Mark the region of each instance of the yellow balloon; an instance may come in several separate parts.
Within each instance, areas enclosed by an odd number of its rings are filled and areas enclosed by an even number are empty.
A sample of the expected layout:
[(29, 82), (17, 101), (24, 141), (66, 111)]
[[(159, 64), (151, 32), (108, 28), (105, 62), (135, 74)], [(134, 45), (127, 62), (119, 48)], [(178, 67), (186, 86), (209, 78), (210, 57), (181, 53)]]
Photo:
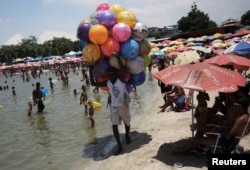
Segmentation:
[(96, 24), (92, 26), (91, 27), (89, 30), (89, 38), (92, 43), (100, 45), (101, 44), (102, 44), (107, 40), (108, 36), (108, 31), (106, 27), (100, 24)]
[(147, 55), (145, 56), (144, 57), (144, 66), (147, 67), (151, 62), (151, 56)]
[(100, 59), (101, 57), (101, 53), (100, 48), (99, 46), (95, 44), (90, 43), (86, 45), (85, 45), (82, 51), (82, 55), (85, 60), (90, 63), (94, 63)]
[(122, 11), (118, 14), (117, 21), (119, 23), (124, 23), (130, 26), (131, 27), (135, 25), (137, 21), (136, 17), (133, 12), (125, 10), (123, 11)]
[(113, 12), (116, 18), (118, 17), (118, 15), (120, 12), (125, 10), (125, 9), (122, 5), (118, 4), (113, 4), (115, 5), (110, 6), (109, 10)]

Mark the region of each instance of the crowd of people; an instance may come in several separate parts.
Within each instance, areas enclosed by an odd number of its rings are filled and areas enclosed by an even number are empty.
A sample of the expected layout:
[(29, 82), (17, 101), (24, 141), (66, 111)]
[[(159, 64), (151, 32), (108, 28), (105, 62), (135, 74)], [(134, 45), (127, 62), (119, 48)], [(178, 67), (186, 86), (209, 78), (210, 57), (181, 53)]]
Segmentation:
[[(104, 86), (108, 88), (107, 104), (106, 107), (110, 109), (110, 116), (114, 137), (117, 143), (117, 149), (114, 155), (120, 154), (123, 150), (122, 141), (121, 143), (120, 136), (118, 126), (123, 122), (125, 127), (126, 135), (126, 142), (128, 145), (131, 141), (129, 133), (130, 133), (130, 123), (131, 119), (129, 106), (130, 102), (129, 94), (126, 88), (125, 79), (125, 75), (120, 74), (116, 71), (108, 73), (110, 79), (104, 82), (98, 84), (93, 76), (93, 66), (83, 62), (81, 65), (62, 64), (55, 64), (51, 69), (52, 73), (54, 73), (56, 78), (62, 83), (62, 86), (69, 86), (69, 72), (73, 71), (74, 74), (78, 74), (77, 68), (81, 75), (80, 81), (84, 84), (80, 88), (82, 92), (77, 92), (77, 88), (73, 90), (73, 94), (75, 97), (79, 96), (80, 105), (85, 106), (83, 111), (90, 121), (90, 127), (95, 128), (95, 121), (93, 116), (95, 111), (94, 104), (93, 100), (90, 99), (87, 91), (87, 87), (94, 86), (93, 91), (94, 95), (99, 93), (99, 87)], [(40, 75), (48, 73), (44, 73), (42, 67), (36, 69), (26, 68), (21, 69), (21, 75), (24, 82), (28, 82), (32, 79), (36, 79), (37, 81), (33, 86), (34, 88), (31, 93), (33, 101), (28, 103), (27, 115), (30, 116), (35, 113), (42, 114), (46, 108), (44, 103), (45, 95), (43, 91), (45, 84), (41, 84), (39, 80), (42, 76)], [(15, 76), (17, 72), (13, 70), (7, 70), (2, 73), (6, 78)], [(53, 82), (53, 78), (49, 76), (48, 81), (51, 93), (53, 93), (56, 85)], [(122, 69), (126, 69), (122, 63), (119, 54), (115, 52), (112, 55), (117, 58)], [(18, 95), (15, 91), (15, 87), (12, 87), (13, 95)], [(35, 112), (33, 106), (37, 107)], [(122, 71), (118, 72), (122, 74)], [(136, 90), (135, 86), (133, 90)]]
[[(226, 93), (218, 92), (218, 96), (213, 99), (214, 103), (212, 107), (208, 107), (208, 102), (211, 100), (209, 94), (205, 91), (199, 91), (196, 97), (197, 103), (197, 107), (196, 105), (194, 115), (196, 122), (191, 129), (196, 131), (194, 137), (191, 142), (182, 148), (173, 150), (174, 154), (190, 152), (196, 149), (198, 150), (202, 147), (215, 144), (218, 136), (208, 136), (207, 133), (210, 132), (214, 132), (221, 133), (223, 136), (221, 143), (227, 142), (236, 136), (241, 136), (244, 128), (246, 126), (246, 130), (244, 135), (249, 134), (250, 125), (245, 123), (249, 122), (249, 115), (248, 110), (250, 99), (249, 93), (250, 89), (249, 80), (244, 87), (239, 87), (239, 90), (233, 93)], [(189, 90), (189, 94), (186, 96), (184, 89), (179, 86), (167, 85), (162, 82), (158, 79), (158, 84), (163, 98), (164, 104), (160, 106), (160, 110), (158, 113), (164, 112), (165, 110), (179, 112), (188, 110), (193, 107), (191, 103), (192, 97), (194, 90)], [(171, 61), (164, 57), (159, 57), (156, 61), (157, 61), (158, 72), (170, 66), (171, 65)], [(230, 65), (224, 68), (235, 70)], [(237, 144), (237, 140), (230, 143)], [(212, 124), (217, 126), (208, 126)], [(222, 128), (214, 128), (216, 127), (224, 127)]]

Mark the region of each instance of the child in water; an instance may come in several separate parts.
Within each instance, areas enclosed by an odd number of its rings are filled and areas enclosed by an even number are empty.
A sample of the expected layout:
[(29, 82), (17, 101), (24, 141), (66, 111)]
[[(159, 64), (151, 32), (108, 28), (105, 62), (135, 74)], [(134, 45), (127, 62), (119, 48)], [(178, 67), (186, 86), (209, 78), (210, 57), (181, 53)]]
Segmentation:
[(89, 108), (88, 117), (91, 122), (91, 127), (94, 127), (95, 122), (93, 118), (94, 111), (93, 102), (92, 100), (88, 100), (88, 101)]
[(52, 78), (50, 76), (49, 81), (49, 82), (51, 90), (53, 90), (55, 85), (52, 81)]
[(32, 102), (29, 102), (28, 105), (28, 116), (30, 116), (32, 111)]
[(74, 95), (76, 96), (78, 93), (76, 89), (74, 89), (73, 92)]
[(16, 96), (16, 93), (14, 85), (12, 88), (12, 92), (13, 96)]

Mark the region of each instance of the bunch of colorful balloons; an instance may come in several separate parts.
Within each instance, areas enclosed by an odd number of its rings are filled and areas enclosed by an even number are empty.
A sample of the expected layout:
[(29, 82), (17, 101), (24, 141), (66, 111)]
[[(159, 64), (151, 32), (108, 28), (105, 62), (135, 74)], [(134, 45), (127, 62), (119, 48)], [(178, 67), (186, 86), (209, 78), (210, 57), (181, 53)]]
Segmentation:
[[(126, 66), (127, 74), (127, 84), (130, 85), (138, 86), (144, 83), (146, 78), (144, 68), (150, 64), (151, 60), (149, 54), (151, 49), (150, 42), (145, 39), (148, 35), (148, 28), (143, 23), (139, 22), (133, 12), (125, 9), (122, 5), (118, 4), (110, 5), (106, 3), (101, 3), (103, 4), (98, 5), (95, 11), (88, 18), (81, 21), (77, 29), (77, 37), (80, 41), (80, 45), (82, 49), (82, 56), (86, 62), (94, 65), (94, 74), (95, 78), (99, 81), (104, 81), (108, 79), (107, 72), (113, 69), (119, 70), (120, 68), (116, 57), (112, 57), (111, 53), (114, 51), (118, 52), (122, 59), (123, 64)], [(101, 88), (106, 91), (108, 88)]]

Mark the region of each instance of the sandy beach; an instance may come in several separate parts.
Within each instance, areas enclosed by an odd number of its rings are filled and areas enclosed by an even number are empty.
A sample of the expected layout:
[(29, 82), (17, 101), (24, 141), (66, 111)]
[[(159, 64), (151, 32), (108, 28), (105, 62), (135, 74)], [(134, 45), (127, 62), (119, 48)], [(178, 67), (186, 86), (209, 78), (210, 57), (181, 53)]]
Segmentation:
[[(163, 104), (163, 100), (160, 93), (160, 88), (158, 92), (154, 97), (155, 98), (154, 103), (146, 104), (144, 105), (150, 105), (149, 109), (145, 112), (143, 117), (139, 120), (135, 122), (132, 116), (131, 129), (132, 144), (126, 145), (124, 141), (124, 152), (116, 157), (112, 155), (105, 159), (100, 161), (93, 160), (89, 167), (85, 167), (80, 165), (74, 168), (74, 170), (86, 169), (91, 170), (98, 169), (131, 170), (129, 169), (138, 170), (150, 170), (155, 169), (159, 170), (174, 169), (180, 169), (174, 166), (174, 164), (179, 162), (183, 164), (182, 170), (207, 169), (207, 155), (197, 155), (192, 153), (183, 155), (172, 155), (171, 151), (175, 148), (182, 146), (189, 140), (192, 138), (192, 133), (190, 127), (192, 123), (192, 111), (180, 112), (165, 112), (157, 114), (159, 110), (159, 106)], [(250, 134), (241, 141), (240, 146), (242, 146), (245, 152), (250, 153)], [(210, 101), (208, 102), (208, 106), (212, 106), (215, 96), (217, 96), (217, 92), (208, 92), (210, 96)], [(124, 129), (122, 124), (119, 128), (121, 132), (124, 136), (123, 128)], [(194, 106), (198, 103), (194, 98)], [(195, 91), (194, 96), (197, 94)]]

